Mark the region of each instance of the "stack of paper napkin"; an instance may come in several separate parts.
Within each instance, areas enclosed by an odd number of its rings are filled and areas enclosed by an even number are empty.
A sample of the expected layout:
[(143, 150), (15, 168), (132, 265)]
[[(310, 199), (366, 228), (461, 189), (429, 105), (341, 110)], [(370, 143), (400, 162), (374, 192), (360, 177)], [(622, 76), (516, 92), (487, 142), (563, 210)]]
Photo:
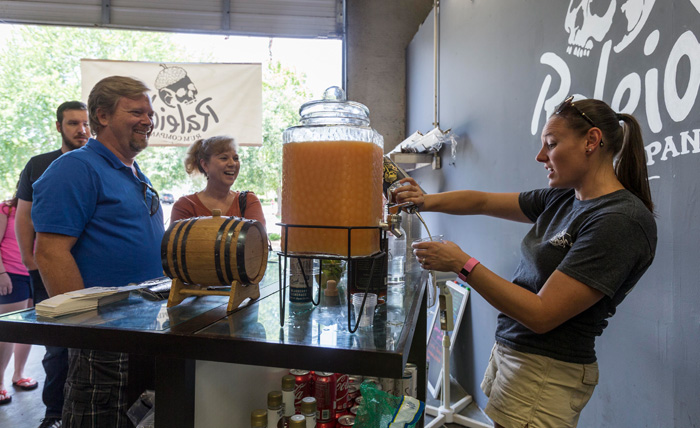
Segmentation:
[(49, 298), (37, 304), (35, 308), (37, 316), (52, 317), (83, 312), (95, 309), (99, 306), (105, 305), (119, 300), (127, 298), (130, 291), (140, 287), (136, 285), (129, 285), (122, 287), (92, 287), (69, 292)]

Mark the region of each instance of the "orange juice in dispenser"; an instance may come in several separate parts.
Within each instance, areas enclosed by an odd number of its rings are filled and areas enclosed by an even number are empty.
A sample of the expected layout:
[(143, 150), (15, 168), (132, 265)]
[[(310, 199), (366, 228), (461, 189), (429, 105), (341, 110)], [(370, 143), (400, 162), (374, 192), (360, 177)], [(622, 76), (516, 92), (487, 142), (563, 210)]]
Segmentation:
[[(351, 256), (362, 256), (374, 254), (380, 250), (379, 223), (382, 217), (383, 137), (369, 126), (369, 110), (363, 105), (346, 99), (344, 91), (336, 86), (325, 91), (323, 100), (307, 102), (300, 109), (301, 125), (288, 128), (283, 135), (282, 223), (289, 225), (358, 227), (368, 226), (376, 229), (353, 229), (351, 233)], [(288, 253), (348, 256), (348, 230), (299, 227), (282, 227), (282, 250)]]

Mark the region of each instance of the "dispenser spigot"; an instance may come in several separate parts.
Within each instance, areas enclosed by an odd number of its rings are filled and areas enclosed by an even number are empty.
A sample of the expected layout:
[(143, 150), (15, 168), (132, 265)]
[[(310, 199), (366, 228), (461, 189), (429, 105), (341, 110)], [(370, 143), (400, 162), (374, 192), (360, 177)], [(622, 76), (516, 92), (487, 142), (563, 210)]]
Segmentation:
[(400, 214), (390, 214), (386, 213), (386, 221), (379, 224), (381, 228), (388, 231), (393, 234), (396, 238), (400, 238), (404, 236), (404, 234), (400, 226), (401, 224), (401, 218)]

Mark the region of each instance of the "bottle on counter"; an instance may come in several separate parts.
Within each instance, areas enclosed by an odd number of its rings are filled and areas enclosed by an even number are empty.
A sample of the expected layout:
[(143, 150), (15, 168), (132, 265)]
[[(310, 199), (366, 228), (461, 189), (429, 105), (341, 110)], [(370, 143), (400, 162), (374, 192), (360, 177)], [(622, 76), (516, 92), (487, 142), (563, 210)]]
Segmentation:
[(324, 325), (331, 325), (335, 323), (338, 313), (334, 308), (338, 308), (340, 305), (340, 299), (336, 280), (329, 279), (326, 283), (326, 286), (321, 297), (321, 301), (319, 307), (317, 308), (319, 312), (318, 323)]
[(267, 410), (263, 409), (256, 409), (251, 412), (251, 428), (267, 428)]
[(282, 391), (269, 391), (267, 399), (267, 428), (278, 428), (278, 423), (283, 417), (283, 408)]
[(331, 279), (327, 281), (323, 296), (324, 296), (323, 303), (322, 301), (324, 307), (332, 307), (340, 305), (339, 292), (337, 286), (337, 281)]
[(282, 392), (283, 412), (283, 416), (278, 423), (278, 428), (282, 428), (289, 425), (289, 420), (295, 413), (294, 399), (295, 377), (292, 375), (284, 375), (281, 382)]
[(294, 415), (292, 415), (289, 420), (289, 428), (307, 428), (305, 416), (298, 414)]
[(295, 258), (288, 258), (290, 276), (289, 277), (289, 308), (292, 315), (303, 313), (312, 309), (312, 294), (315, 274), (317, 273), (318, 267), (315, 268), (313, 259)]
[(314, 397), (306, 397), (302, 399), (301, 408), (301, 414), (304, 415), (306, 423), (305, 428), (316, 428), (316, 413), (317, 409), (316, 400)]
[(401, 237), (397, 237), (392, 233), (387, 233), (388, 239), (388, 284), (390, 287), (399, 285), (403, 283), (405, 278), (405, 265), (407, 249), (406, 237), (404, 229), (401, 226), (401, 216), (398, 214), (392, 214), (392, 220), (398, 223), (398, 229), (401, 233)]

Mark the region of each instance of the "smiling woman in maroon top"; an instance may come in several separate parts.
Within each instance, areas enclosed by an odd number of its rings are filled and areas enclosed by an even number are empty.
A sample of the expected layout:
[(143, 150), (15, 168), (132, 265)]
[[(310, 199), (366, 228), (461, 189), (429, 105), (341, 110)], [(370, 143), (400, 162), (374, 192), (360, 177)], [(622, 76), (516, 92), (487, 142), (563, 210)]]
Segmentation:
[(240, 170), (240, 162), (237, 145), (232, 137), (224, 136), (216, 136), (206, 139), (200, 139), (191, 146), (185, 159), (185, 168), (188, 174), (203, 173), (207, 179), (207, 184), (204, 190), (193, 194), (181, 197), (173, 206), (171, 216), (171, 223), (181, 219), (202, 216), (211, 216), (213, 210), (220, 210), (222, 215), (241, 217), (257, 220), (265, 226), (265, 220), (259, 199), (251, 192), (247, 192), (244, 203), (245, 211), (242, 216), (241, 209), (240, 192), (231, 190)]

